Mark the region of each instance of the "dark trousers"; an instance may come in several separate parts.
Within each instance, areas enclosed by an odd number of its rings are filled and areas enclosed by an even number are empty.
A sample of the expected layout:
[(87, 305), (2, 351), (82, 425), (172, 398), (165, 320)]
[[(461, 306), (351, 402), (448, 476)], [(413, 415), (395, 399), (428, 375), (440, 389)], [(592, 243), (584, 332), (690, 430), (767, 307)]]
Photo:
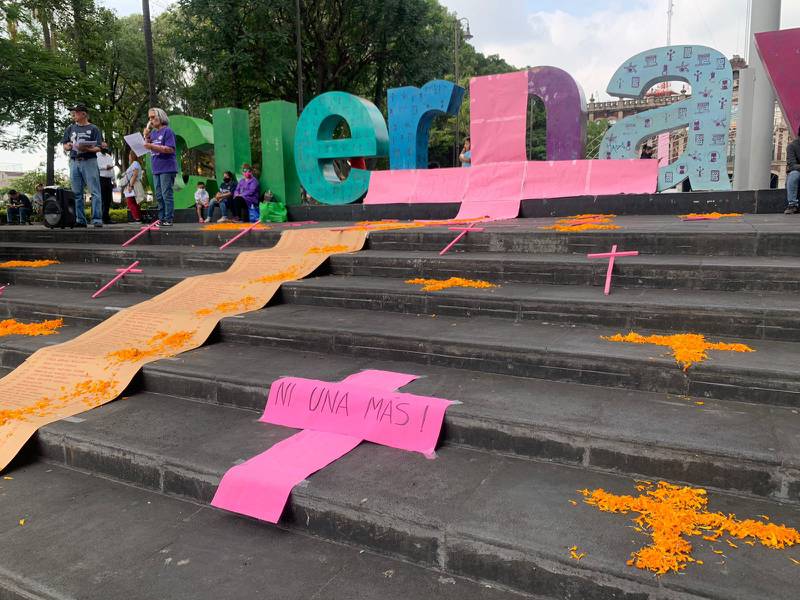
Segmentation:
[(100, 179), (101, 197), (102, 205), (102, 221), (106, 224), (111, 224), (110, 211), (112, 201), (113, 183), (113, 179), (111, 178), (101, 176)]
[(9, 224), (14, 223), (27, 223), (30, 217), (30, 212), (28, 208), (22, 207), (7, 207), (7, 220)]
[(235, 196), (228, 204), (228, 208), (232, 215), (232, 216), (241, 220), (244, 222), (247, 222), (247, 207), (246, 202), (244, 198), (240, 196)]

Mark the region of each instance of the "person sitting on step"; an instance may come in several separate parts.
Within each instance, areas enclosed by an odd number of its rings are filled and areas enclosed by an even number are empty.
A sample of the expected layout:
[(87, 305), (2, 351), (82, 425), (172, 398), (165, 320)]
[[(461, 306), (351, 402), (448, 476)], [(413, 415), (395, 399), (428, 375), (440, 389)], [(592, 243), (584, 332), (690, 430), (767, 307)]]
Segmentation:
[(239, 181), (234, 193), (233, 206), (230, 208), (234, 216), (234, 220), (240, 220), (244, 222), (248, 222), (249, 207), (254, 206), (258, 207), (259, 199), (259, 183), (253, 173), (252, 168), (248, 163), (242, 166), (243, 179)]
[(32, 210), (32, 206), (29, 198), (24, 194), (12, 189), (8, 191), (9, 203), (7, 209), (7, 218), (8, 224), (18, 223), (28, 225), (30, 216)]
[(784, 214), (793, 214), (798, 212), (798, 193), (800, 190), (800, 127), (797, 132), (797, 136), (787, 147), (787, 176), (786, 180), (787, 200), (788, 205)]
[(218, 222), (222, 223), (227, 221), (227, 213), (228, 203), (232, 201), (234, 192), (237, 186), (232, 173), (226, 170), (223, 175), (223, 181), (219, 185), (219, 190), (213, 199), (210, 201), (205, 222), (208, 223), (212, 222), (214, 210), (219, 205), (221, 215)]
[(205, 221), (203, 217), (203, 211), (208, 211), (209, 203), (209, 195), (204, 182), (201, 181), (197, 183), (196, 191), (194, 196), (196, 205), (196, 210), (199, 223), (204, 223)]

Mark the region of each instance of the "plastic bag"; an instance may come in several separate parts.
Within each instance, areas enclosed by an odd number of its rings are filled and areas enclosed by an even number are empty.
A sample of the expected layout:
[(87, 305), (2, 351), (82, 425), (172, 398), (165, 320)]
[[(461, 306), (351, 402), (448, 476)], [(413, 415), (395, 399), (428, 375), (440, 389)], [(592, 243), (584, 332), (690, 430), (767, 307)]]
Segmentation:
[(286, 206), (280, 202), (262, 202), (259, 207), (260, 215), (260, 222), (264, 223), (273, 222), (278, 223), (288, 221), (288, 216)]

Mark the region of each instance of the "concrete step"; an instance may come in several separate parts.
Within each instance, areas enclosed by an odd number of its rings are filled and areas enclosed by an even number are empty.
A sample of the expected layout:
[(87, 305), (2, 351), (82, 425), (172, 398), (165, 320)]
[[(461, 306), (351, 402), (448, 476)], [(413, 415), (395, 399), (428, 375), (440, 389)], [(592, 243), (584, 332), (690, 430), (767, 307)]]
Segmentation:
[[(114, 263), (94, 262), (88, 263), (72, 262), (49, 266), (45, 268), (20, 268), (0, 269), (0, 281), (18, 286), (42, 288), (85, 290), (88, 296), (99, 289), (117, 275), (116, 269), (132, 263), (123, 261)], [(153, 265), (139, 264), (142, 273), (127, 275), (116, 283), (113, 289), (116, 292), (131, 292), (151, 296), (155, 295), (168, 289), (188, 277), (213, 273), (223, 271), (226, 267), (215, 269)]]
[(338, 600), (344, 598), (402, 600), (411, 597), (424, 598), (494, 600), (521, 600), (530, 596), (335, 543), (232, 516), (198, 504), (131, 487), (52, 464), (36, 463), (15, 469), (12, 480), (0, 480), (0, 564), (0, 597), (6, 599), (68, 600), (101, 600), (128, 598), (183, 600), (249, 600), (274, 596), (286, 600)]
[[(404, 278), (446, 278), (454, 276), (486, 280), (491, 282), (591, 286), (604, 286), (608, 264), (607, 260), (590, 260), (581, 254), (538, 254), (471, 252), (440, 255), (434, 252), (368, 250), (359, 253), (330, 256), (331, 272), (337, 275)], [(675, 255), (641, 255), (617, 260), (614, 269), (614, 287), (721, 291), (794, 292), (800, 290), (800, 263), (793, 257), (710, 257)]]
[(411, 314), (469, 317), (483, 316), (522, 321), (575, 324), (636, 330), (672, 331), (678, 322), (688, 331), (702, 331), (707, 334), (800, 342), (800, 300), (796, 295), (750, 292), (733, 293), (709, 291), (613, 288), (611, 296), (605, 296), (599, 286), (582, 286), (512, 283), (489, 289), (453, 288), (435, 292), (423, 292), (420, 285), (408, 284), (402, 279), (383, 277), (348, 276), (325, 276), (284, 283), (281, 288), (281, 300), (289, 304), (360, 309)]
[[(412, 393), (442, 397), (463, 402), (448, 410), (442, 437), (443, 443), (645, 477), (656, 477), (791, 502), (800, 502), (800, 416), (798, 409), (731, 401), (720, 401), (675, 395), (524, 378), (418, 364), (227, 343), (213, 343), (194, 351), (147, 365), (124, 394), (147, 391), (262, 413), (273, 380), (288, 375), (336, 381), (365, 368), (418, 374), (424, 376), (404, 389)], [(15, 368), (38, 348), (64, 341), (85, 331), (78, 327), (65, 327), (60, 335), (36, 338), (12, 337), (0, 339), (0, 368)]]
[[(0, 244), (0, 260), (23, 260), (55, 259), (67, 264), (95, 263), (111, 265), (115, 267), (126, 266), (136, 260), (140, 260), (143, 267), (170, 267), (211, 271), (223, 271), (232, 264), (239, 252), (248, 248), (230, 248), (223, 251), (206, 247), (159, 245), (130, 246), (126, 248), (116, 247), (109, 244), (91, 244), (85, 245), (73, 244), (19, 243)], [(15, 271), (23, 272), (39, 271), (38, 275), (46, 277), (46, 272), (55, 266), (36, 269), (15, 268), (11, 269), (0, 269), (0, 274)]]
[[(612, 329), (546, 325), (481, 317), (468, 318), (410, 315), (360, 310), (283, 305), (245, 315), (240, 319), (224, 319), (221, 324), (221, 341), (404, 361), (525, 377), (721, 399), (728, 399), (796, 407), (800, 405), (800, 376), (796, 367), (800, 359), (800, 346), (794, 343), (770, 341), (749, 341), (756, 353), (709, 351), (710, 359), (683, 372), (667, 348), (607, 342), (600, 337), (618, 332)], [(737, 342), (734, 337), (724, 341)]]
[[(643, 254), (671, 255), (758, 256), (800, 256), (800, 233), (795, 222), (782, 215), (751, 215), (715, 221), (684, 222), (675, 216), (650, 216), (636, 215), (620, 217), (614, 220), (617, 230), (573, 232), (561, 232), (543, 229), (554, 224), (554, 219), (521, 219), (480, 224), (486, 231), (470, 233), (459, 241), (450, 252), (504, 252), (538, 254), (547, 253), (580, 254), (606, 252), (616, 243), (623, 250), (637, 250)], [(377, 232), (370, 234), (370, 249), (389, 251), (441, 251), (458, 233), (436, 229), (417, 229)]]
[[(647, 538), (633, 532), (631, 516), (602, 514), (582, 503), (576, 490), (602, 488), (615, 493), (635, 494), (634, 479), (444, 445), (435, 459), (366, 443), (313, 476), (294, 491), (281, 522), (292, 529), (359, 546), (453, 574), (485, 580), (549, 598), (639, 599), (650, 598), (785, 598), (785, 591), (796, 580), (796, 566), (786, 558), (790, 553), (741, 546), (736, 553), (724, 546), (727, 558), (721, 561), (711, 550), (720, 545), (693, 537), (696, 558), (705, 561), (705, 569), (696, 564), (682, 575), (658, 578), (625, 565), (630, 552), (647, 544)], [(233, 465), (260, 452), (292, 434), (293, 430), (257, 423), (254, 413), (151, 394), (139, 394), (43, 428), (31, 448), (44, 458), (155, 491), (208, 503), (222, 474)], [(710, 492), (710, 508), (744, 518), (767, 514), (774, 522), (795, 525), (800, 521), (800, 507)], [(579, 563), (569, 558), (569, 548), (575, 544), (588, 555)]]
[[(222, 320), (218, 333), (210, 339), (243, 344), (409, 362), (530, 378), (783, 406), (800, 407), (800, 345), (790, 342), (724, 337), (725, 342), (744, 342), (756, 350), (750, 354), (709, 350), (709, 360), (683, 371), (665, 347), (614, 343), (600, 338), (618, 333), (619, 329), (548, 324), (483, 317), (460, 317), (406, 314), (350, 309), (277, 304), (265, 309)], [(63, 316), (68, 324), (89, 327), (124, 307), (142, 300), (135, 294), (121, 292), (91, 301), (80, 290), (60, 290), (55, 302), (39, 289), (15, 286), (14, 295), (0, 296), (0, 315), (18, 318), (52, 318)]]
[[(28, 243), (55, 244), (74, 244), (82, 247), (97, 245), (121, 245), (141, 230), (142, 225), (126, 224), (115, 224), (99, 229), (92, 228), (74, 229), (49, 229), (40, 225), (26, 226), (0, 226), (0, 244)], [(135, 241), (130, 247), (135, 248), (158, 245), (191, 247), (190, 246), (214, 248), (220, 246), (237, 234), (236, 230), (203, 230), (199, 224), (193, 223), (186, 224), (178, 223), (172, 227), (148, 232)], [(249, 247), (270, 246), (277, 242), (283, 227), (279, 226), (269, 230), (252, 231), (235, 242), (237, 247)]]

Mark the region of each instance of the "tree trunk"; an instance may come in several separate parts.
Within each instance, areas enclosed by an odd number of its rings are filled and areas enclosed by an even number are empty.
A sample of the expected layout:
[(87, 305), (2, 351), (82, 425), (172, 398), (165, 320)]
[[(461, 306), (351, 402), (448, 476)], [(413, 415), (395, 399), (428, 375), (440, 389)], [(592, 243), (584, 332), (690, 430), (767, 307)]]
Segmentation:
[[(46, 140), (46, 185), (51, 186), (55, 184), (54, 170), (55, 148), (56, 141), (55, 124), (55, 108), (52, 96), (48, 96), (46, 103), (46, 115), (47, 121)], [(42, 11), (39, 15), (43, 33), (43, 40), (45, 49), (49, 52), (53, 52), (53, 45), (50, 30), (48, 15)]]
[(83, 39), (84, 32), (83, 29), (83, 17), (82, 12), (84, 7), (81, 0), (72, 0), (71, 4), (72, 8), (74, 25), (74, 42), (80, 71), (83, 75), (87, 75), (87, 65), (83, 49), (85, 46)]
[(145, 45), (147, 68), (149, 103), (150, 107), (154, 107), (158, 106), (155, 81), (155, 68), (151, 25), (149, 0), (142, 0), (143, 20), (143, 29), (145, 41)]

